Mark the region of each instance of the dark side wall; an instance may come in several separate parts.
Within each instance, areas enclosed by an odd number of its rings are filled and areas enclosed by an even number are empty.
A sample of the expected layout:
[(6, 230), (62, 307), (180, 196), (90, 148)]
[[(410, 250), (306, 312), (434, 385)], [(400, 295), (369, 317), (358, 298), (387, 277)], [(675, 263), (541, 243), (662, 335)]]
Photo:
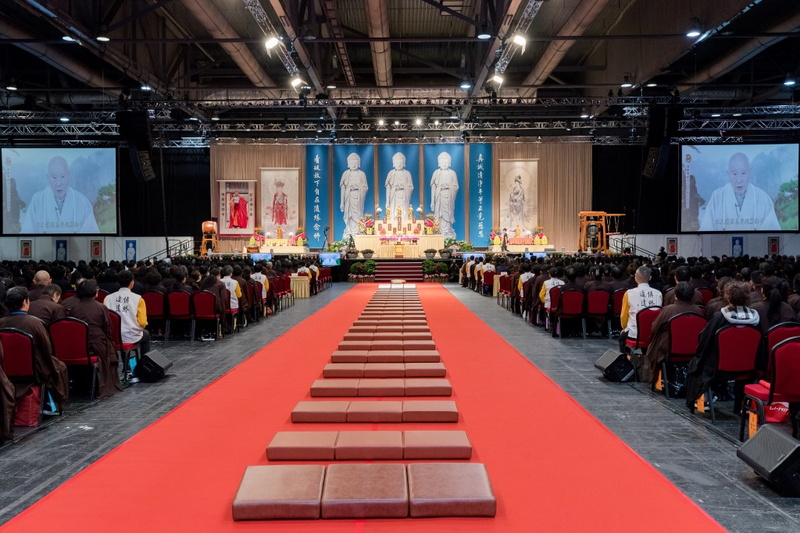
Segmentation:
[(679, 225), (680, 180), (679, 175), (678, 146), (673, 144), (670, 148), (667, 164), (662, 176), (653, 179), (641, 177), (646, 150), (645, 146), (593, 146), (593, 161), (592, 210), (613, 213), (624, 213), (620, 231), (628, 233), (654, 234), (677, 233)]
[[(161, 168), (159, 160), (161, 150), (153, 149), (151, 153), (157, 179), (145, 182), (134, 173), (127, 150), (122, 148), (118, 155), (120, 170), (120, 190), (119, 199), (122, 236), (191, 236), (200, 241), (202, 222), (211, 218), (210, 164), (209, 149), (201, 149), (163, 149), (164, 163), (164, 193), (162, 197)], [(166, 204), (166, 228), (164, 217), (164, 204)]]

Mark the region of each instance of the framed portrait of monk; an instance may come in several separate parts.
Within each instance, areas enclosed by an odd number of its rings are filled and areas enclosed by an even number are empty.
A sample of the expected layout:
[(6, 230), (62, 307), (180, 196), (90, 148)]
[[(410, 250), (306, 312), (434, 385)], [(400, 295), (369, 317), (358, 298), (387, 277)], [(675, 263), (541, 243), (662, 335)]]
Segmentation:
[(218, 193), (219, 225), (218, 236), (243, 236), (252, 234), (256, 224), (255, 217), (256, 212), (255, 199), (255, 180), (219, 180), (218, 185), (219, 189)]
[(32, 240), (28, 239), (20, 239), (20, 259), (32, 259)]

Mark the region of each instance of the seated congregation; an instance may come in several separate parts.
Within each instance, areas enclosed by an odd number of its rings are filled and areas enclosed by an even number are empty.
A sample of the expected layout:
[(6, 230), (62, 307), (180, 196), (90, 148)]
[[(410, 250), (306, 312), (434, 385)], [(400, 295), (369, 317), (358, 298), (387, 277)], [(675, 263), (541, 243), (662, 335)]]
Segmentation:
[(800, 411), (800, 266), (795, 257), (738, 258), (616, 257), (553, 257), (530, 260), (497, 256), (480, 260), (466, 258), (462, 271), (462, 285), (487, 295), (495, 291), (498, 302), (533, 325), (544, 327), (555, 337), (618, 337), (620, 353), (627, 354), (635, 370), (635, 377), (670, 397), (684, 397), (689, 412), (710, 411), (712, 421), (717, 421), (716, 402), (732, 401), (732, 413), (740, 418), (740, 439), (744, 439), (747, 420), (752, 435), (757, 421), (791, 421), (794, 436), (798, 433), (797, 415)]
[(70, 394), (91, 399), (115, 395), (144, 375), (141, 357), (150, 352), (152, 339), (218, 340), (293, 304), (292, 275), (309, 277), (309, 292), (314, 295), (330, 283), (330, 270), (308, 262), (282, 261), (254, 263), (248, 260), (222, 262), (203, 259), (176, 258), (158, 262), (3, 262), (0, 269), (0, 442), (13, 438), (14, 426), (38, 426), (43, 415), (60, 415), (70, 400)]

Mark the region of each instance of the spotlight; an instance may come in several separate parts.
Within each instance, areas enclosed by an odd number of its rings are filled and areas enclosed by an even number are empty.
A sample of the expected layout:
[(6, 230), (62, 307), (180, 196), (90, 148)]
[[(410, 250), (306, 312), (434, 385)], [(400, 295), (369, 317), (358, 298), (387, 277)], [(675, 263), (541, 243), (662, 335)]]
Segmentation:
[(379, 119), (378, 122), (378, 126), (384, 126), (385, 122), (384, 119)]
[(504, 78), (500, 74), (496, 73), (492, 76), (491, 81), (499, 85), (500, 85), (504, 82)]
[(298, 76), (297, 76), (291, 80), (291, 86), (296, 89), (299, 86), (304, 83), (302, 79)]
[(420, 126), (422, 123), (422, 119), (418, 118), (416, 119), (415, 120), (415, 125)]
[(521, 47), (522, 47), (524, 54), (525, 45), (526, 47), (527, 42), (526, 38), (523, 35), (519, 34), (515, 34), (512, 39), (512, 43)]
[(400, 121), (399, 120), (395, 120), (394, 122), (394, 126), (398, 126), (400, 125)]
[(699, 37), (702, 33), (702, 25), (700, 19), (696, 18), (692, 18), (689, 30), (687, 31), (686, 36), (690, 38), (694, 38)]
[(272, 36), (266, 41), (265, 46), (267, 50), (271, 50), (276, 47), (279, 43), (279, 39), (274, 36)]

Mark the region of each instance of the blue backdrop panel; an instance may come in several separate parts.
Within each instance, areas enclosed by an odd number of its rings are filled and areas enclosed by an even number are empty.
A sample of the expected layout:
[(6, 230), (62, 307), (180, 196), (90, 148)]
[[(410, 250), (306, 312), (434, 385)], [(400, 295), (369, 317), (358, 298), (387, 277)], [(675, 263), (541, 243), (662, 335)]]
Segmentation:
[(308, 239), (308, 247), (313, 248), (322, 248), (325, 244), (324, 230), (328, 223), (329, 218), (328, 205), (330, 176), (329, 175), (329, 149), (327, 145), (307, 145), (306, 150), (306, 175), (305, 179), (306, 187), (306, 232)]
[(488, 143), (469, 144), (470, 191), (469, 198), (469, 226), (470, 230), (469, 241), (476, 246), (484, 246), (488, 245), (492, 219), (492, 145)]
[(333, 155), (333, 192), (334, 198), (333, 207), (334, 231), (332, 240), (341, 240), (345, 229), (345, 222), (340, 208), (341, 198), (340, 182), (342, 175), (348, 168), (347, 159), (350, 154), (355, 153), (360, 157), (360, 168), (366, 175), (368, 189), (364, 205), (364, 213), (374, 213), (375, 204), (374, 183), (374, 147), (370, 145), (335, 145)]
[(458, 181), (459, 189), (456, 194), (454, 208), (454, 219), (453, 226), (457, 239), (465, 239), (465, 201), (464, 178), (465, 174), (464, 153), (464, 144), (433, 144), (424, 146), (424, 169), (426, 193), (426, 203), (423, 207), (426, 213), (432, 213), (432, 205), (431, 179), (435, 170), (439, 167), (438, 162), (439, 155), (444, 152), (449, 153), (451, 160), (450, 168), (455, 171)]
[[(419, 145), (380, 145), (378, 148), (378, 162), (379, 182), (378, 201), (381, 208), (385, 210), (387, 202), (386, 179), (389, 173), (394, 167), (392, 158), (398, 153), (402, 153), (405, 157), (405, 169), (409, 171), (411, 175), (414, 189), (411, 195), (411, 203), (415, 210), (420, 206), (419, 175)], [(396, 213), (389, 213), (390, 218), (396, 217)]]

